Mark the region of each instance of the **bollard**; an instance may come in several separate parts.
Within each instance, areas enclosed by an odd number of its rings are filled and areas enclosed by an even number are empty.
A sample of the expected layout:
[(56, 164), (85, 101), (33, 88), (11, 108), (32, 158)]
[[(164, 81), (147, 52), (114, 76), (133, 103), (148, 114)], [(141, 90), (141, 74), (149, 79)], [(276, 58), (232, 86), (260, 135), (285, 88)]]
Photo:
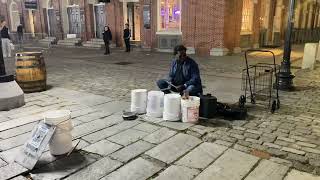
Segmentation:
[(320, 61), (320, 41), (318, 44), (318, 48), (317, 52), (316, 61)]
[(317, 52), (318, 50), (318, 43), (306, 43), (305, 46), (304, 50), (304, 54), (302, 64), (302, 69), (309, 69), (313, 70), (315, 65)]

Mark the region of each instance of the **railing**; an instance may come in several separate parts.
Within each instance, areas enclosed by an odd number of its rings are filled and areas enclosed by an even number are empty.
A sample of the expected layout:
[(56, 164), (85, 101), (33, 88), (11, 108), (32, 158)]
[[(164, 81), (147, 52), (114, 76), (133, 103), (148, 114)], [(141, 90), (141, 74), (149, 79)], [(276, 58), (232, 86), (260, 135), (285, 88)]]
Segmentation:
[(315, 42), (315, 43), (319, 42), (320, 38), (320, 28), (317, 28), (313, 29), (293, 29), (292, 39), (292, 43), (297, 44), (301, 44), (309, 42)]

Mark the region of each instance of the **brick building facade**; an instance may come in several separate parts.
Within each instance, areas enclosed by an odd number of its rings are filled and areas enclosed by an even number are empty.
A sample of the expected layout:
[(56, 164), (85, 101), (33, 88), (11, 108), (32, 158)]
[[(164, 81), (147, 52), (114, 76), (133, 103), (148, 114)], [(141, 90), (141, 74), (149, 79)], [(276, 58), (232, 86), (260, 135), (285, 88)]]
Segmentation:
[[(66, 34), (75, 34), (85, 41), (94, 38), (101, 38), (101, 33), (104, 25), (109, 24), (114, 37), (113, 41), (119, 46), (123, 46), (122, 40), (124, 24), (129, 22), (132, 35), (132, 42), (143, 48), (164, 51), (170, 51), (174, 45), (182, 43), (188, 47), (190, 51), (202, 55), (224, 55), (229, 52), (239, 52), (246, 48), (266, 46), (277, 46), (283, 43), (288, 11), (288, 0), (111, 0), (110, 3), (102, 4), (95, 0), (38, 0), (37, 9), (32, 11), (24, 8), (24, 0), (9, 0), (0, 2), (0, 16), (7, 20), (11, 32), (16, 31), (17, 24), (22, 23), (27, 33), (35, 34), (40, 33), (56, 37), (60, 39), (66, 38)], [(311, 0), (298, 0), (296, 5), (294, 38), (307, 40), (306, 36), (309, 35), (309, 40), (313, 40), (314, 29), (318, 30), (320, 26), (319, 9), (319, 2)]]

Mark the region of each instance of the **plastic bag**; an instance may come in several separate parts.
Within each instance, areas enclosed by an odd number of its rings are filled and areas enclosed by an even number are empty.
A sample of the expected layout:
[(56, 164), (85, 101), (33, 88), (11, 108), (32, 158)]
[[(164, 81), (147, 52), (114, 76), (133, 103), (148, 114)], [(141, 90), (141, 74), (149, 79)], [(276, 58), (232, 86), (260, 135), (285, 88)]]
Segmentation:
[(13, 43), (10, 43), (10, 48), (11, 50), (15, 50), (15, 47)]

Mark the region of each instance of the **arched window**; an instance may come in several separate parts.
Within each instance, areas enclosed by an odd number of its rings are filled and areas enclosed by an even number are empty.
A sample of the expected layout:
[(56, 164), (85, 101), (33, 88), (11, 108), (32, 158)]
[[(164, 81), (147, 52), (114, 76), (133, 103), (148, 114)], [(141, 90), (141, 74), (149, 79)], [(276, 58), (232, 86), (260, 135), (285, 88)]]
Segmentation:
[(11, 25), (11, 29), (12, 31), (16, 31), (17, 27), (20, 23), (20, 17), (17, 5), (15, 2), (12, 2), (10, 5), (10, 11)]
[(254, 6), (253, 1), (251, 0), (243, 0), (243, 5), (242, 16), (242, 20), (241, 33), (252, 33), (253, 20)]

